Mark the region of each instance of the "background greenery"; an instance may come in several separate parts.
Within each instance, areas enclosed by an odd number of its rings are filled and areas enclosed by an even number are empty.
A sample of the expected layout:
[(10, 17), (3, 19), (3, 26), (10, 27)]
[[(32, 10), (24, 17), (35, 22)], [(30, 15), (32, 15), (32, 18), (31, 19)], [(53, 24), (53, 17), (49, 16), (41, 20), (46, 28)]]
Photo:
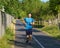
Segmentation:
[(43, 2), (40, 0), (0, 0), (0, 7), (1, 9), (3, 5), (5, 9), (5, 13), (6, 12), (16, 17), (22, 18), (28, 15), (26, 14), (28, 13), (32, 13), (34, 18), (37, 20), (44, 19), (42, 20), (47, 20), (52, 18), (54, 17), (52, 16), (57, 17), (57, 15), (60, 10), (60, 0), (56, 1), (58, 0), (50, 0), (47, 2)]
[[(47, 2), (43, 2), (40, 0), (0, 0), (0, 8), (1, 10), (3, 5), (5, 9), (5, 12), (10, 14), (14, 16), (16, 18), (23, 18), (29, 15), (28, 14), (28, 13), (32, 13), (32, 16), (37, 22), (38, 27), (40, 25), (44, 26), (46, 27), (41, 30), (43, 30), (48, 32), (48, 33), (58, 37), (57, 34), (59, 34), (60, 34), (58, 30), (58, 28), (59, 26), (55, 25), (57, 26), (53, 26), (53, 23), (51, 28), (51, 26), (48, 26), (50, 24), (45, 24), (47, 25), (47, 28), (44, 24), (44, 21), (49, 22), (49, 20), (51, 20), (52, 24), (54, 19), (58, 19), (59, 21), (58, 15), (59, 17), (60, 11), (60, 0), (56, 1), (58, 0), (50, 0)], [(40, 22), (39, 23), (39, 21), (40, 21)], [(60, 35), (59, 35), (59, 36), (60, 36)]]
[(41, 28), (41, 30), (46, 32), (47, 33), (51, 36), (59, 40), (60, 40), (60, 29), (59, 31), (58, 26), (52, 25), (51, 26), (47, 26), (43, 28)]
[(5, 34), (2, 38), (1, 40), (0, 38), (0, 48), (12, 48), (12, 44), (11, 44), (10, 40), (14, 40), (14, 36), (13, 38), (14, 35), (13, 30), (12, 30), (9, 28), (7, 28)]

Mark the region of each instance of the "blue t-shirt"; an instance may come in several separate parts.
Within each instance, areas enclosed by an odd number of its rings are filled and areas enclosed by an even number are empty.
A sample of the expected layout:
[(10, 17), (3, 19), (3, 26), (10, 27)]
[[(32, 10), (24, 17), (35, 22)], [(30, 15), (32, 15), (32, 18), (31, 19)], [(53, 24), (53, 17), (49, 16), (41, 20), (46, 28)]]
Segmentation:
[(25, 29), (32, 29), (32, 27), (31, 23), (35, 21), (34, 20), (33, 18), (24, 18), (25, 24), (26, 22)]

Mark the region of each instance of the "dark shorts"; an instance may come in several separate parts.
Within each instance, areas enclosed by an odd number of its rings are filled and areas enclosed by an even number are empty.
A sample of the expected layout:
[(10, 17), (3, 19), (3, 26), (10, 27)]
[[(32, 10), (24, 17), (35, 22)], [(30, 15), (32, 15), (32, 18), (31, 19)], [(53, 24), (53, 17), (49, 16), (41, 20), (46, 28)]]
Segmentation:
[(32, 29), (27, 29), (26, 31), (26, 35), (32, 35)]

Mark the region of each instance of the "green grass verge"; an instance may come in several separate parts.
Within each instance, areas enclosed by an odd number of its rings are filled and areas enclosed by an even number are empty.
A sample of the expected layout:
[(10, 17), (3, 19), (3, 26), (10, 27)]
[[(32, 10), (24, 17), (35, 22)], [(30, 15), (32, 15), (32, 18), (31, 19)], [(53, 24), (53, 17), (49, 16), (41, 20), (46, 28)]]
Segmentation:
[(47, 26), (41, 29), (43, 31), (44, 31), (49, 34), (53, 37), (56, 38), (60, 40), (60, 32), (58, 28), (58, 26), (52, 25), (51, 26)]
[(43, 28), (45, 26), (43, 25), (36, 25), (36, 24), (32, 27), (37, 28)]
[(9, 40), (13, 40), (13, 36), (14, 36), (13, 32), (14, 31), (9, 28), (7, 28), (5, 34), (2, 38), (1, 40), (0, 38), (0, 48), (11, 48), (11, 43), (10, 45)]

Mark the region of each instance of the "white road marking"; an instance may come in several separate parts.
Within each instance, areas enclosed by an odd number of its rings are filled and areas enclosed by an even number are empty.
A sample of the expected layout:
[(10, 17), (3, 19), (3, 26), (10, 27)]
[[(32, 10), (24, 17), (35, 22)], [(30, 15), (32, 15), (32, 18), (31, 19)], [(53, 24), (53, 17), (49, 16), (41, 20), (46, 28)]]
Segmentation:
[(36, 39), (33, 35), (33, 39), (39, 44), (40, 47), (41, 45), (41, 48), (46, 48)]
[(33, 35), (33, 39), (39, 44), (40, 47), (41, 45), (41, 48), (46, 48), (36, 39)]

